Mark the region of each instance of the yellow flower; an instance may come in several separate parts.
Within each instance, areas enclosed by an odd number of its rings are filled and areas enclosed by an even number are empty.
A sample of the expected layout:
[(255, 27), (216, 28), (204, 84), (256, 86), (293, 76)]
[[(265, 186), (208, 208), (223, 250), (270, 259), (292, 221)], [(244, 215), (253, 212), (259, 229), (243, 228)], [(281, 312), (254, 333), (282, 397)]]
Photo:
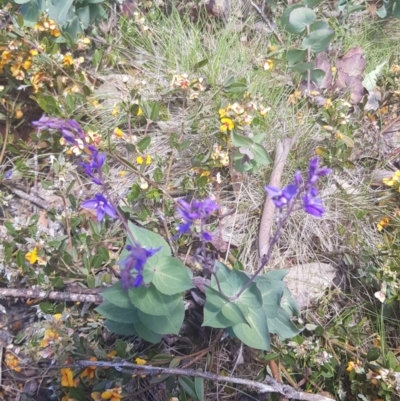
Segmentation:
[(333, 73), (337, 71), (337, 67), (333, 66), (332, 68), (331, 66), (331, 70)]
[(271, 107), (264, 107), (261, 105), (259, 105), (259, 111), (261, 116), (264, 117), (271, 109)]
[(389, 225), (390, 221), (391, 220), (387, 217), (383, 218), (377, 225), (377, 227), (378, 231), (382, 231), (383, 229)]
[(32, 251), (28, 252), (25, 256), (25, 258), (29, 263), (33, 265), (33, 264), (37, 262), (38, 258), (38, 253), (37, 255), (38, 249), (36, 246)]
[(113, 131), (114, 135), (115, 135), (119, 138), (122, 138), (124, 133), (123, 132), (119, 127), (117, 127), (114, 129), (114, 133)]
[(297, 90), (295, 92), (290, 95), (289, 96), (287, 103), (290, 104), (296, 104), (299, 99), (300, 99), (302, 95), (301, 91)]
[(38, 55), (38, 51), (35, 49), (31, 49), (29, 52), (31, 56), (35, 56)]
[(58, 339), (60, 334), (55, 331), (50, 329), (47, 329), (45, 332), (44, 338), (42, 340), (40, 345), (45, 348), (46, 347), (52, 343), (53, 343), (53, 341)]
[(55, 321), (59, 321), (61, 319), (62, 315), (61, 313), (58, 313), (53, 316)]
[(19, 109), (15, 111), (15, 115), (13, 116), (17, 119), (21, 119), (23, 116), (23, 112)]
[[(95, 374), (96, 366), (89, 366), (81, 373), (80, 377), (83, 378), (88, 377), (91, 379), (93, 379)], [(91, 361), (97, 361), (97, 359), (96, 357), (92, 357), (88, 359)]]
[(77, 387), (77, 380), (74, 380), (73, 376), (73, 372), (71, 368), (62, 368), (61, 371), (62, 378), (61, 379), (61, 386), (66, 387)]
[(117, 354), (117, 352), (118, 351), (114, 350), (112, 351), (107, 354), (107, 358), (111, 359), (115, 357)]
[(124, 177), (127, 173), (127, 172), (123, 170), (124, 171), (121, 171), (118, 173), (120, 177)]
[(97, 392), (92, 392), (91, 395), (92, 400), (96, 401), (107, 400), (114, 401), (118, 401), (123, 398), (124, 398), (121, 394), (122, 390), (118, 387), (115, 387), (117, 388), (107, 390), (101, 393)]
[(325, 108), (323, 109), (329, 109), (327, 108), (331, 107), (332, 103), (332, 100), (328, 98), (325, 103), (323, 107)]
[(269, 71), (273, 69), (274, 65), (274, 64), (273, 60), (269, 59), (267, 59), (264, 63), (263, 68), (268, 71), (269, 69)]
[(143, 110), (139, 107), (137, 114), (137, 116), (139, 116), (143, 115)]
[(117, 105), (114, 105), (111, 113), (113, 117), (114, 117), (118, 116), (119, 112), (119, 109), (118, 111)]
[(231, 131), (234, 129), (234, 125), (233, 121), (229, 118), (222, 118), (221, 120), (221, 124), (220, 129), (222, 132)]
[(142, 165), (144, 163), (147, 165), (151, 164), (152, 159), (150, 155), (147, 155), (145, 159), (141, 156), (139, 156), (136, 158), (136, 162), (140, 165)]
[(136, 364), (139, 365), (144, 365), (146, 364), (146, 360), (140, 358), (136, 358), (135, 361)]
[(69, 66), (73, 65), (74, 61), (73, 57), (72, 57), (71, 53), (68, 53), (63, 56), (63, 62), (62, 62), (64, 66)]
[(238, 115), (243, 114), (244, 112), (244, 108), (240, 105), (238, 103), (234, 103), (231, 107), (232, 110)]

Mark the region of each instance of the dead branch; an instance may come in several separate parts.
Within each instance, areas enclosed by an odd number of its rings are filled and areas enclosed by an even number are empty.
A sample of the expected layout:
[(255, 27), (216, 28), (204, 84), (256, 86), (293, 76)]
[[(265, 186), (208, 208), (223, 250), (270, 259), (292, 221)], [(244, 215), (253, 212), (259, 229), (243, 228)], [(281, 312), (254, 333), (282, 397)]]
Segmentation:
[(261, 8), (256, 4), (252, 1), (250, 3), (252, 6), (260, 16), (264, 22), (273, 33), (275, 37), (281, 45), (285, 47), (285, 45), (282, 39), (278, 33), (277, 33), (276, 29), (273, 24), (269, 20), (265, 14), (265, 7), (266, 1), (264, 0), (263, 1)]
[(29, 289), (7, 288), (0, 288), (0, 298), (12, 297), (15, 298), (35, 298), (41, 300), (46, 299), (58, 301), (71, 302), (84, 302), (93, 303), (97, 305), (102, 303), (104, 299), (101, 295), (95, 293), (93, 290), (92, 293), (87, 293), (87, 290), (83, 290), (86, 292), (78, 293), (74, 293), (53, 291), (33, 290)]
[[(258, 239), (259, 260), (262, 261), (262, 257), (267, 253), (270, 240), (271, 231), (274, 221), (274, 216), (275, 206), (271, 197), (267, 194), (265, 201), (261, 218)], [(286, 138), (277, 144), (273, 170), (270, 179), (269, 185), (277, 187), (280, 187), (281, 178), (286, 161), (294, 139)]]
[(255, 381), (233, 377), (221, 376), (212, 373), (199, 371), (191, 369), (169, 368), (165, 368), (143, 365), (139, 365), (123, 361), (116, 362), (90, 361), (77, 361), (76, 363), (64, 366), (72, 368), (85, 368), (91, 366), (105, 367), (109, 368), (112, 367), (118, 371), (122, 371), (131, 374), (137, 374), (141, 375), (145, 374), (154, 375), (163, 375), (163, 374), (204, 378), (204, 379), (215, 382), (226, 382), (243, 385), (260, 393), (278, 393), (290, 399), (312, 401), (331, 401), (331, 399), (321, 395), (301, 392), (294, 389), (293, 387), (279, 383), (271, 377), (267, 376), (263, 383)]

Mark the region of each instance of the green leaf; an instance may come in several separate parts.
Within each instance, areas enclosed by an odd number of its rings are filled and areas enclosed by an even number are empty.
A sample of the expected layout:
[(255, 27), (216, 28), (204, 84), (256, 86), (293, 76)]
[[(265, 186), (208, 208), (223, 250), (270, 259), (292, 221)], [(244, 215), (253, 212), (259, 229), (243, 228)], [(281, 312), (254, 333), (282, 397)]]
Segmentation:
[(180, 329), (184, 320), (185, 310), (184, 305), (182, 300), (178, 305), (176, 309), (171, 313), (171, 316), (157, 316), (146, 314), (139, 310), (138, 312), (138, 316), (141, 322), (145, 326), (154, 333), (166, 335), (169, 334), (179, 334)]
[[(146, 248), (155, 248), (162, 247), (153, 257), (160, 256), (171, 256), (171, 251), (169, 246), (167, 242), (158, 234), (146, 229), (140, 227), (129, 221), (128, 224), (129, 231), (131, 232), (137, 242), (142, 246)], [(132, 245), (129, 235), (128, 238), (127, 243)], [(151, 260), (152, 258), (148, 259)]]
[(277, 309), (280, 305), (280, 303), (283, 293), (284, 289), (286, 285), (283, 281), (279, 280), (271, 280), (264, 277), (260, 277), (256, 280), (256, 284), (262, 296), (263, 304), (263, 308), (265, 311), (268, 318), (273, 318), (277, 316)]
[(313, 23), (310, 27), (310, 31), (314, 31), (320, 29), (328, 29), (330, 28), (329, 23), (323, 20), (321, 20)]
[(309, 8), (302, 7), (294, 9), (289, 16), (288, 24), (285, 28), (288, 32), (297, 34), (301, 33), (316, 20), (316, 15), (314, 11)]
[(255, 143), (251, 146), (250, 150), (253, 152), (255, 162), (259, 164), (264, 166), (268, 165), (273, 162), (272, 161), (269, 155), (263, 146), (257, 143)]
[(106, 0), (86, 0), (86, 3), (91, 4), (97, 4), (102, 3)]
[(313, 69), (315, 70), (311, 70), (310, 75), (311, 81), (315, 83), (318, 86), (320, 86), (325, 76), (325, 71), (324, 71), (320, 69)]
[(32, 0), (14, 0), (14, 3), (19, 4), (21, 5), (29, 2), (30, 1)]
[(130, 309), (125, 308), (121, 308), (117, 306), (106, 300), (95, 309), (98, 313), (107, 318), (116, 322), (131, 324), (137, 323), (139, 321), (138, 312), (132, 305)]
[(314, 63), (310, 62), (305, 62), (303, 63), (299, 63), (294, 65), (290, 67), (293, 71), (301, 73), (304, 73), (308, 71), (308, 70), (312, 70), (314, 67)]
[(292, 11), (298, 8), (303, 8), (303, 5), (300, 3), (296, 4), (294, 4), (291, 6), (286, 7), (282, 15), (282, 19), (281, 17), (283, 27), (287, 30), (288, 30), (289, 22), (289, 18)]
[(367, 357), (366, 357), (368, 361), (373, 361), (377, 360), (380, 356), (381, 351), (380, 348), (374, 347), (369, 350), (368, 349)]
[(137, 146), (140, 151), (140, 152), (144, 152), (144, 150), (146, 150), (151, 143), (151, 138), (150, 136), (146, 136), (137, 143)]
[(339, 140), (345, 144), (347, 144), (345, 145), (351, 148), (354, 147), (354, 142), (349, 136), (342, 134), (340, 134), (340, 138)]
[(156, 121), (158, 117), (160, 108), (160, 104), (157, 102), (155, 102), (152, 106), (151, 110), (150, 119), (152, 121)]
[(22, 5), (20, 11), (23, 16), (24, 22), (24, 26), (29, 27), (33, 27), (36, 23), (38, 20), (40, 16), (40, 11), (37, 5), (38, 4), (32, 3), (34, 2), (30, 2)]
[(87, 7), (78, 8), (76, 9), (76, 13), (78, 16), (81, 22), (84, 29), (87, 29), (90, 23), (90, 13), (89, 6), (85, 6)]
[(330, 29), (319, 29), (312, 32), (302, 40), (302, 49), (306, 49), (310, 48), (312, 53), (318, 53), (323, 51), (328, 48), (330, 43), (334, 36), (334, 31)]
[(119, 335), (128, 336), (136, 335), (136, 332), (134, 328), (133, 324), (126, 324), (118, 322), (117, 322), (107, 319), (104, 324), (108, 329), (111, 332)]
[(177, 307), (180, 301), (182, 302), (182, 294), (171, 295), (167, 295), (160, 293), (152, 283), (149, 287), (143, 286), (131, 289), (128, 291), (130, 300), (133, 305), (143, 312), (151, 315), (160, 316), (171, 316), (173, 312)]
[(114, 305), (119, 307), (121, 308), (130, 309), (132, 306), (128, 293), (128, 292), (123, 290), (122, 287), (121, 282), (117, 282), (112, 286), (108, 288), (100, 294), (105, 298), (105, 299)]
[(234, 146), (239, 147), (244, 147), (246, 148), (251, 146), (254, 142), (252, 139), (238, 134), (233, 131), (231, 133), (231, 139)]
[(162, 171), (158, 166), (154, 171), (153, 173), (153, 177), (154, 181), (158, 183), (162, 181), (164, 175)]
[(202, 326), (206, 326), (216, 328), (226, 328), (232, 326), (233, 322), (224, 316), (221, 310), (224, 305), (230, 301), (216, 290), (210, 287), (206, 286), (205, 289), (206, 301), (204, 307), (204, 315), (203, 322)]
[(371, 91), (375, 89), (376, 83), (379, 75), (380, 75), (383, 68), (386, 65), (387, 61), (384, 61), (384, 62), (378, 65), (374, 70), (367, 74), (365, 76), (364, 80), (362, 81), (362, 85), (369, 91)]
[(267, 325), (267, 320), (263, 308), (249, 308), (248, 314), (246, 317), (249, 323), (249, 325), (241, 323), (232, 327), (234, 333), (242, 342), (251, 347), (256, 349), (269, 350), (270, 346), (270, 340), (269, 333)]
[(52, 5), (53, 3), (54, 8), (50, 8), (51, 11), (55, 11), (54, 15), (53, 12), (49, 12), (49, 16), (61, 26), (65, 25), (67, 21), (67, 15), (73, 3), (73, 0), (52, 0)]
[(197, 397), (199, 401), (204, 401), (204, 379), (200, 377), (195, 377), (194, 380), (195, 392)]
[(193, 287), (191, 271), (178, 259), (173, 257), (168, 256), (166, 257), (159, 258), (157, 265), (151, 268), (145, 268), (145, 270), (152, 270), (153, 276), (151, 281), (160, 292), (167, 295), (172, 295), (180, 293)]
[(310, 7), (308, 8), (313, 8), (317, 6), (317, 5), (323, 1), (324, 0), (303, 0), (300, 2), (306, 6)]
[[(236, 305), (234, 301), (227, 301), (229, 302), (225, 303), (221, 309), (222, 314), (229, 320), (234, 324), (243, 323), (244, 323), (248, 324), (244, 312)], [(248, 309), (249, 308), (245, 308), (247, 314)]]
[(206, 65), (207, 64), (209, 60), (208, 59), (204, 59), (196, 63), (193, 67), (193, 72), (195, 72), (199, 69)]
[(300, 62), (303, 61), (307, 54), (307, 50), (297, 49), (291, 49), (287, 51), (286, 56), (288, 62), (288, 66), (291, 67)]
[(160, 334), (155, 333), (146, 327), (143, 323), (139, 322), (135, 325), (135, 329), (138, 335), (144, 340), (151, 343), (155, 344), (160, 342), (162, 338), (162, 335)]
[(257, 167), (257, 164), (254, 160), (250, 160), (247, 156), (242, 154), (239, 152), (234, 155), (234, 161), (235, 169), (240, 172), (247, 172), (252, 170)]
[(180, 376), (178, 380), (180, 385), (188, 395), (192, 398), (196, 400), (198, 399), (196, 395), (195, 388), (195, 386), (192, 380), (187, 377), (183, 376)]
[(285, 339), (292, 338), (299, 334), (300, 330), (295, 326), (290, 317), (284, 309), (278, 306), (276, 317), (272, 318), (269, 317), (268, 314), (266, 315), (267, 319), (268, 328), (270, 332), (278, 335), (281, 339)]
[(77, 35), (82, 32), (79, 19), (76, 15), (68, 22), (68, 24), (64, 26), (63, 32), (68, 38), (71, 42), (75, 43)]
[(124, 358), (126, 355), (127, 343), (124, 341), (120, 339), (117, 339), (114, 346), (115, 350), (116, 350), (117, 354), (120, 358)]

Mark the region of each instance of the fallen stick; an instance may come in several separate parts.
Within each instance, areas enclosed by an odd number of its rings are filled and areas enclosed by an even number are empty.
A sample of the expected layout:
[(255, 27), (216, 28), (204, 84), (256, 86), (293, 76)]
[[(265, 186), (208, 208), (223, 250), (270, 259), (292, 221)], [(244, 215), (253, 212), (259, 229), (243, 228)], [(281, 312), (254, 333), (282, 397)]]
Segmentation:
[[(290, 399), (312, 401), (332, 401), (332, 399), (321, 395), (307, 393), (295, 390), (293, 387), (279, 383), (271, 377), (267, 376), (263, 383), (251, 380), (226, 376), (222, 376), (207, 372), (202, 372), (192, 369), (168, 368), (134, 364), (124, 361), (115, 362), (99, 361), (91, 361), (83, 360), (62, 367), (64, 368), (85, 368), (91, 366), (113, 368), (119, 371), (140, 375), (147, 374), (156, 376), (164, 374), (181, 376), (198, 377), (215, 382), (221, 382), (239, 384), (255, 390), (259, 393), (278, 393)], [(52, 369), (61, 367), (51, 367)]]
[(0, 298), (10, 297), (17, 298), (35, 298), (41, 300), (45, 299), (68, 302), (88, 302), (96, 304), (100, 304), (105, 300), (101, 295), (95, 294), (95, 290), (91, 293), (87, 293), (87, 290), (83, 290), (86, 292), (78, 293), (73, 293), (53, 291), (33, 290), (29, 289), (7, 288), (0, 288)]

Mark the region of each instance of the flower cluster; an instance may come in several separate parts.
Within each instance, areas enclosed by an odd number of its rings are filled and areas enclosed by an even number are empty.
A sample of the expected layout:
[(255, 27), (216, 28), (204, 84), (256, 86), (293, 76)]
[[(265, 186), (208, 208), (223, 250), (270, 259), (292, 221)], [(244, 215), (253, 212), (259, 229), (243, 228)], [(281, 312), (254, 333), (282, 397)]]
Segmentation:
[(33, 30), (42, 33), (47, 33), (56, 38), (60, 36), (60, 32), (55, 22), (52, 20), (46, 17), (45, 17), (40, 21), (38, 22), (34, 25)]
[(331, 170), (327, 167), (319, 168), (318, 164), (319, 162), (318, 158), (313, 158), (310, 162), (307, 180), (304, 182), (300, 171), (297, 171), (295, 175), (295, 183), (288, 185), (282, 189), (271, 186), (266, 186), (265, 189), (267, 193), (272, 199), (276, 207), (280, 209), (289, 204), (293, 199), (297, 199), (298, 195), (302, 195), (303, 208), (305, 212), (316, 217), (321, 217), (325, 211), (322, 201), (318, 196), (318, 192), (316, 185), (320, 177), (330, 174)]
[(124, 259), (119, 262), (122, 268), (121, 275), (121, 282), (123, 290), (128, 290), (129, 288), (138, 287), (143, 284), (143, 270), (146, 263), (148, 259), (161, 249), (161, 247), (154, 249), (153, 248), (147, 249), (139, 245), (136, 241), (133, 245), (128, 244), (125, 248), (128, 252), (128, 254)]
[(172, 89), (180, 89), (188, 91), (189, 99), (192, 100), (197, 99), (200, 92), (203, 92), (207, 90), (207, 86), (206, 83), (205, 78), (201, 77), (197, 78), (189, 79), (188, 74), (184, 73), (185, 74), (177, 74), (173, 76), (171, 83)]
[(218, 111), (220, 119), (220, 129), (222, 132), (231, 131), (237, 126), (238, 127), (251, 125), (251, 124), (258, 113), (262, 118), (270, 111), (270, 107), (264, 107), (260, 102), (252, 101), (244, 105), (242, 105), (236, 102), (232, 104), (228, 104), (225, 108), (222, 108)]
[(13, 77), (20, 81), (24, 80), (25, 77), (28, 70), (30, 70), (32, 66), (32, 61), (34, 56), (38, 55), (38, 51), (30, 47), (21, 41), (15, 40), (9, 42), (7, 46), (0, 46), (0, 51), (1, 55), (0, 62), (0, 73), (2, 73), (6, 65)]
[(191, 228), (195, 220), (200, 220), (201, 224), (201, 235), (203, 240), (207, 241), (211, 241), (212, 238), (209, 232), (205, 231), (204, 226), (206, 221), (211, 215), (214, 212), (219, 208), (215, 201), (208, 198), (202, 201), (198, 201), (194, 200), (191, 204), (182, 199), (178, 201), (179, 205), (178, 212), (180, 216), (184, 222), (180, 224), (177, 228), (178, 233), (177, 236), (191, 231)]

